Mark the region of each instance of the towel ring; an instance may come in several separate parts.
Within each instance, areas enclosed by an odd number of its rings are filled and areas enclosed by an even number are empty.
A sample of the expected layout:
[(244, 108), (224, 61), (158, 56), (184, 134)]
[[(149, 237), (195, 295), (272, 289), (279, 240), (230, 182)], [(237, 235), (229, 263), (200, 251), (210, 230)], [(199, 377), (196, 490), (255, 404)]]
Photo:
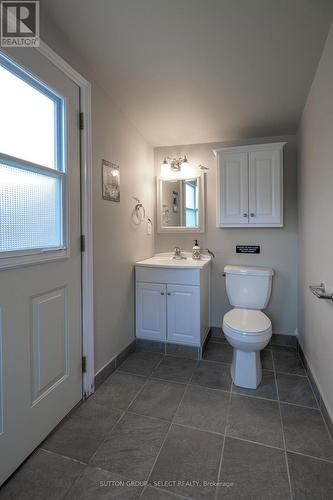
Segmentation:
[(138, 198), (133, 196), (132, 198), (136, 201), (136, 204), (134, 208), (134, 212), (136, 219), (136, 224), (138, 225), (144, 220), (146, 216), (146, 212), (145, 208)]

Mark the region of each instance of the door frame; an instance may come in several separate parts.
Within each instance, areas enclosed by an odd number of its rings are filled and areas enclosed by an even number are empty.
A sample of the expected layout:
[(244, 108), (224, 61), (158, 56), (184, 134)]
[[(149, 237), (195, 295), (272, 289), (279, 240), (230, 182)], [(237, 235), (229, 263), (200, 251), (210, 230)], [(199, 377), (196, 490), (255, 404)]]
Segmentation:
[(94, 379), (95, 375), (94, 364), (94, 312), (93, 289), (93, 244), (92, 215), (92, 133), (91, 100), (91, 83), (72, 67), (60, 56), (44, 42), (40, 39), (40, 46), (35, 49), (49, 60), (55, 66), (60, 70), (78, 86), (80, 90), (80, 113), (83, 113), (84, 121), (83, 129), (80, 126), (80, 156), (81, 178), (81, 233), (84, 237), (84, 248), (81, 254), (82, 292), (81, 291), (82, 311), (82, 356), (85, 357), (85, 371), (83, 372), (82, 389), (83, 398), (86, 398), (94, 392)]

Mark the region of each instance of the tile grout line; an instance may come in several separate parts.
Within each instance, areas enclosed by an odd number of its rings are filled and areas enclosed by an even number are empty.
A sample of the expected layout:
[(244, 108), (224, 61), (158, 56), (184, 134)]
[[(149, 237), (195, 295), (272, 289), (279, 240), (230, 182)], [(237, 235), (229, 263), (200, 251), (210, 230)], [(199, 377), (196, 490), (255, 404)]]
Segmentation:
[(296, 454), (297, 455), (312, 459), (312, 460), (324, 462), (329, 464), (333, 464), (333, 459), (331, 460), (323, 458), (318, 457), (311, 455), (299, 452), (291, 450), (288, 450), (288, 453)]
[[(146, 379), (143, 385), (133, 397), (128, 405), (125, 409), (121, 409), (122, 413), (118, 419), (115, 423), (107, 433), (102, 441), (90, 458), (88, 462), (88, 466), (89, 465), (92, 459), (93, 459), (100, 448), (105, 442), (108, 437), (112, 434), (116, 426), (117, 425), (121, 422), (127, 413), (130, 407), (134, 401), (139, 395), (143, 390), (147, 384), (149, 379), (147, 376)], [(117, 371), (116, 369), (114, 373)]]
[(275, 366), (275, 362), (273, 354), (273, 350), (271, 353), (273, 366), (275, 382), (276, 386), (278, 402), (278, 407), (280, 419), (282, 434), (284, 450), (285, 459), (287, 472), (289, 487), (290, 495), (290, 499), (293, 500), (293, 495), (291, 483), (291, 479), (288, 461), (287, 454), (286, 440), (285, 437), (283, 422), (279, 392), (276, 373)]
[(66, 498), (70, 498), (68, 496), (72, 489), (79, 480), (80, 480), (84, 473), (88, 465), (87, 463), (80, 460), (69, 457), (56, 452), (39, 447), (38, 449), (43, 451), (49, 454), (57, 456), (73, 462), (81, 464), (81, 465), (85, 467), (83, 469), (69, 486), (68, 488), (61, 497), (61, 500), (66, 500)]
[[(305, 373), (305, 375), (291, 374), (288, 375), (292, 375), (305, 377), (308, 381), (312, 392), (316, 402), (317, 402), (318, 406), (318, 408), (316, 408), (300, 405), (294, 403), (284, 402), (283, 400), (283, 404), (292, 404), (295, 406), (303, 407), (305, 408), (319, 410), (320, 413), (326, 430), (328, 434), (330, 441), (333, 446), (333, 437), (330, 432), (327, 424), (322, 412), (321, 403), (318, 399), (313, 389), (313, 385), (309, 376), (307, 368), (300, 355), (298, 350), (297, 349), (297, 354), (299, 358)], [(311, 456), (309, 455), (303, 455), (305, 456)], [(280, 373), (285, 373), (283, 372), (277, 372)], [(304, 454), (299, 453), (297, 453), (302, 455)], [(274, 357), (273, 359), (273, 364), (274, 362)], [(316, 458), (318, 457), (314, 457), (312, 458)], [(278, 385), (277, 388), (278, 390)]]
[[(222, 436), (229, 437), (229, 438), (262, 446), (282, 451), (284, 449), (264, 443), (243, 438), (236, 436), (230, 435), (226, 436), (225, 434), (198, 427), (182, 424), (177, 422), (175, 425), (182, 427), (205, 432), (221, 437)], [(40, 446), (39, 449), (46, 453), (58, 456), (67, 460), (69, 460), (87, 467), (90, 467), (107, 472), (112, 472), (102, 467), (91, 464), (75, 458), (46, 449)], [(288, 451), (291, 453), (331, 464), (333, 460), (331, 460), (300, 452), (291, 450)], [(159, 417), (153, 417), (134, 412), (129, 410), (130, 413), (139, 416), (144, 416), (148, 418), (160, 420), (166, 422), (166, 420)], [(130, 479), (123, 476), (125, 480), (126, 479)], [(209, 388), (206, 389), (210, 390)]]
[[(184, 390), (183, 395), (179, 403), (172, 419), (168, 430), (149, 475), (148, 480), (158, 459), (168, 435), (174, 422), (176, 415), (189, 387), (195, 387), (191, 382), (193, 378), (194, 372), (199, 363), (197, 362), (187, 382), (177, 382), (173, 380), (161, 379), (154, 379), (154, 372), (166, 357), (162, 355), (161, 358), (151, 371), (149, 375), (145, 376), (139, 375), (146, 379), (143, 385), (133, 397), (126, 409), (119, 408), (122, 413), (116, 422), (108, 432), (108, 435), (112, 433), (115, 427), (124, 417), (127, 412), (135, 413), (137, 412), (131, 412), (130, 407), (144, 389), (150, 380), (159, 380), (171, 383), (176, 383), (184, 386)], [(287, 469), (290, 488), (291, 484), (288, 464), (286, 454), (287, 449), (285, 441), (284, 431), (281, 412), (280, 398), (278, 393), (277, 376), (272, 350), (271, 355), (273, 363), (273, 371), (278, 397), (279, 410), (282, 427), (283, 438)], [(78, 462), (85, 466), (92, 467), (110, 472), (107, 470), (76, 459), (47, 450), (45, 450), (41, 447), (44, 451), (58, 455), (73, 461)], [(180, 426), (190, 428), (194, 430), (203, 431), (221, 436), (224, 434), (183, 424), (176, 424)], [(221, 471), (226, 437), (226, 431), (224, 437), (219, 466), (218, 477), (218, 481)], [(291, 452), (299, 455), (326, 462), (331, 464), (331, 461), (310, 455), (298, 452)], [(253, 441), (231, 436), (228, 437), (254, 443), (260, 445), (272, 448), (281, 449), (276, 447)], [(216, 389), (217, 392), (221, 391), (225, 393), (229, 392), (229, 404), (231, 400), (232, 393), (239, 394), (234, 391), (233, 385), (231, 382), (230, 391), (220, 389)], [(65, 498), (82, 475), (83, 471), (75, 480), (65, 494)], [(287, 402), (284, 404), (298, 406), (305, 408), (320, 410), (322, 416), (321, 408), (314, 408)], [(274, 401), (259, 396), (245, 395), (240, 394), (239, 395)], [(229, 418), (230, 408), (229, 406), (226, 427), (227, 428)], [(213, 388), (202, 386), (198, 386), (204, 389), (213, 390)], [(291, 375), (308, 378), (307, 374), (303, 376), (292, 374), (287, 375)], [(136, 373), (126, 372), (132, 375), (138, 376)], [(101, 444), (107, 439), (107, 435), (103, 440)], [(96, 451), (89, 460), (91, 460), (99, 448)], [(313, 392), (311, 383), (309, 380), (312, 392)], [(123, 369), (118, 372), (125, 372)], [(218, 486), (217, 485), (216, 494), (217, 495)], [(154, 419), (159, 417), (150, 417)], [(143, 495), (144, 487), (141, 493)], [(161, 491), (170, 491), (161, 489)], [(220, 363), (225, 365), (228, 363)], [(172, 491), (171, 494), (175, 495)], [(141, 415), (139, 412), (137, 415)], [(323, 418), (326, 427), (326, 423)], [(183, 498), (188, 498), (184, 496)]]
[(100, 444), (95, 451), (91, 456), (88, 461), (87, 465), (90, 465), (91, 460), (94, 458), (97, 452), (100, 448), (105, 442), (109, 435), (112, 433), (116, 426), (117, 425), (121, 422), (125, 415), (126, 411), (122, 410), (122, 413), (118, 419), (115, 423), (107, 433), (104, 437)]
[(226, 418), (226, 423), (224, 431), (224, 436), (220, 459), (219, 464), (217, 478), (217, 482), (215, 494), (214, 496), (215, 500), (219, 499), (218, 498), (219, 486), (218, 484), (220, 480), (221, 475), (224, 452), (226, 440), (227, 429), (229, 418), (230, 411), (231, 407), (231, 402), (233, 390), (233, 381), (231, 376), (231, 378), (230, 392), (229, 397), (228, 406)]
[[(276, 372), (273, 351), (271, 351), (274, 377), (277, 393), (277, 400), (270, 400), (256, 396), (236, 393), (232, 381), (229, 391), (225, 390), (191, 384), (196, 369), (200, 364), (197, 362), (186, 382), (183, 383), (165, 379), (153, 379), (154, 372), (162, 363), (166, 356), (161, 354), (161, 358), (152, 369), (149, 375), (144, 376), (118, 369), (118, 373), (124, 373), (140, 377), (145, 380), (143, 384), (134, 395), (126, 409), (117, 408), (121, 413), (116, 422), (111, 426), (100, 445), (87, 462), (82, 461), (56, 452), (39, 447), (44, 452), (58, 456), (76, 463), (82, 464), (83, 469), (74, 480), (73, 482), (61, 497), (63, 500), (68, 499), (69, 500), (72, 489), (82, 477), (85, 471), (89, 467), (111, 473), (113, 472), (104, 468), (89, 463), (95, 455), (101, 446), (113, 432), (115, 428), (123, 419), (126, 415), (131, 413), (142, 416), (140, 413), (133, 412), (129, 409), (135, 401), (146, 387), (150, 380), (159, 380), (174, 384), (182, 385), (184, 388), (183, 394), (171, 420), (170, 425), (164, 438), (145, 485), (140, 494), (140, 499), (145, 489), (149, 486), (148, 482), (172, 427), (174, 425), (218, 435), (224, 437), (218, 466), (217, 477), (217, 481), (219, 482), (222, 471), (226, 438), (234, 439), (252, 443), (267, 447), (284, 451), (291, 498), (293, 498), (287, 452), (287, 448), (282, 416), (282, 409), (283, 405), (290, 405), (315, 410), (319, 410), (326, 429), (327, 425), (322, 413), (320, 405), (319, 408), (314, 408), (292, 403), (281, 401), (279, 393), (277, 379), (280, 372)], [(251, 398), (262, 399), (273, 401), (278, 403), (279, 412), (282, 429), (283, 443), (283, 449), (262, 443), (232, 436), (227, 436), (227, 428), (230, 417), (231, 405), (231, 401), (234, 394)], [(197, 387), (202, 389), (219, 391), (226, 393), (229, 392), (229, 403), (227, 411), (225, 431), (224, 434), (175, 422), (175, 418), (184, 399), (191, 387)], [(332, 464), (333, 460), (321, 458), (295, 451), (290, 450), (290, 453), (310, 458), (314, 460)], [(159, 491), (166, 492), (173, 496), (182, 498), (185, 500), (192, 500), (188, 497), (162, 488), (158, 486), (151, 486)], [(308, 378), (312, 392), (314, 392), (309, 378), (305, 370), (306, 376), (301, 375), (286, 373), (291, 376)], [(161, 418), (144, 415), (146, 418), (159, 419), (167, 423), (167, 420)], [(217, 499), (220, 486), (216, 485), (215, 498)], [(227, 363), (217, 362), (215, 362), (224, 365)]]
[(322, 408), (321, 410), (321, 405), (319, 405), (319, 408), (318, 408), (321, 415), (322, 419), (324, 423), (324, 426), (329, 437), (329, 439), (333, 447), (333, 436), (331, 436), (331, 434), (325, 419), (323, 415)]
[(70, 460), (76, 463), (78, 463), (86, 466), (87, 464), (88, 466), (87, 462), (83, 462), (83, 461), (57, 452), (51, 451), (53, 450), (48, 450), (40, 446), (41, 447), (37, 448), (35, 452), (33, 452), (31, 456), (38, 452), (38, 450), (41, 450), (46, 453), (51, 455), (55, 455), (65, 459), (68, 460)]
[[(184, 391), (182, 396), (179, 402), (172, 418), (170, 422), (170, 424), (166, 434), (163, 440), (160, 448), (155, 459), (147, 478), (147, 486), (149, 486), (149, 481), (156, 464), (159, 457), (161, 453), (163, 447), (170, 432), (176, 415), (182, 403), (188, 388), (190, 380), (191, 380), (194, 370), (193, 368), (193, 371), (188, 381), (185, 385)], [(142, 496), (145, 488), (141, 491), (140, 499)], [(169, 491), (170, 490), (166, 490), (162, 489), (162, 491)]]
[(217, 387), (213, 387), (206, 385), (201, 385), (198, 383), (194, 383), (190, 381), (189, 384), (192, 387), (196, 387), (204, 389), (208, 389), (214, 391), (215, 391), (218, 393), (220, 392), (225, 393), (229, 393), (230, 391), (230, 390), (218, 388)]
[[(188, 500), (193, 500), (192, 498), (185, 496), (181, 494), (172, 492), (168, 490), (165, 490), (161, 488), (160, 487), (147, 485), (148, 486), (157, 490), (164, 493), (166, 492), (172, 496), (177, 500), (181, 499)], [(142, 496), (143, 492), (142, 492), (139, 498)]]
[[(255, 395), (247, 394), (235, 391), (233, 393), (238, 396), (249, 398), (252, 398), (266, 401), (271, 402), (278, 402), (278, 399), (273, 399), (265, 397)], [(308, 409), (315, 410), (319, 411), (319, 407), (314, 407), (303, 405), (299, 403), (290, 402), (282, 400), (279, 401), (284, 404), (289, 405), (295, 406)]]
[(303, 360), (298, 351), (298, 355), (300, 359), (308, 379), (313, 393), (316, 400), (317, 401), (319, 410), (321, 414), (322, 420), (324, 421), (324, 425), (329, 436), (330, 441), (333, 447), (333, 436), (331, 433), (327, 423), (323, 415), (322, 408), (322, 396), (317, 386), (317, 389), (319, 393), (320, 400), (319, 401), (314, 390), (314, 385), (313, 385), (310, 377), (309, 374), (310, 373), (312, 377), (313, 377), (312, 373), (308, 365), (309, 364), (304, 363)]
[(243, 438), (229, 434), (225, 436), (231, 439), (240, 441), (257, 445), (272, 449), (278, 450), (280, 451), (284, 451), (284, 449), (283, 447), (279, 447), (264, 443), (257, 441), (252, 440)]
[[(310, 385), (311, 389), (318, 404), (318, 408), (320, 412), (324, 425), (329, 437), (329, 439), (332, 445), (333, 445), (333, 436), (332, 436), (325, 419), (323, 415), (321, 401), (322, 403), (322, 397), (319, 391), (320, 397), (320, 402), (318, 399), (313, 389), (313, 385), (311, 381), (311, 379), (308, 374), (309, 370), (307, 368), (300, 355), (299, 356), (300, 358), (303, 366), (308, 378)], [(310, 371), (311, 375), (313, 374)]]
[[(141, 393), (148, 383), (149, 379), (150, 381), (150, 376), (152, 372), (162, 361), (164, 357), (162, 356), (158, 363), (154, 366), (151, 372), (148, 376), (145, 377), (146, 379), (143, 385), (133, 397), (128, 405), (125, 409), (122, 409), (122, 413), (118, 419), (112, 427), (105, 436), (103, 440), (92, 455), (89, 460), (87, 465), (91, 466), (91, 462), (96, 455), (101, 446), (103, 445), (108, 438), (113, 432), (115, 428), (124, 418), (133, 402), (134, 402)], [(116, 369), (114, 373), (118, 370), (121, 372), (124, 370), (122, 370)], [(124, 373), (128, 373), (130, 372), (126, 372)]]
[(320, 404), (319, 409), (320, 413), (323, 421), (324, 423), (325, 428), (329, 437), (329, 439), (333, 447), (333, 436), (332, 436), (328, 426), (322, 412), (321, 406)]

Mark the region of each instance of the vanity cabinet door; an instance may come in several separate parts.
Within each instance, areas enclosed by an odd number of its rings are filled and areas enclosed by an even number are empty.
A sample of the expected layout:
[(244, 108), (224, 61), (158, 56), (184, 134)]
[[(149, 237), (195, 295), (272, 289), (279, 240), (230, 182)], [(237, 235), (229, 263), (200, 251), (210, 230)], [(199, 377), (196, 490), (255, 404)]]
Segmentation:
[(283, 224), (282, 180), (282, 152), (278, 149), (270, 149), (272, 150), (251, 151), (249, 154), (249, 208), (250, 224), (279, 225)]
[(229, 225), (248, 224), (249, 220), (248, 206), (248, 156), (247, 152), (231, 151), (218, 155), (218, 172), (217, 215), (218, 219), (217, 224), (220, 227), (228, 227)]
[(171, 342), (187, 344), (200, 345), (200, 288), (197, 286), (167, 285), (167, 340)]
[(140, 282), (136, 284), (136, 336), (140, 338), (165, 341), (166, 337), (166, 284), (146, 283)]

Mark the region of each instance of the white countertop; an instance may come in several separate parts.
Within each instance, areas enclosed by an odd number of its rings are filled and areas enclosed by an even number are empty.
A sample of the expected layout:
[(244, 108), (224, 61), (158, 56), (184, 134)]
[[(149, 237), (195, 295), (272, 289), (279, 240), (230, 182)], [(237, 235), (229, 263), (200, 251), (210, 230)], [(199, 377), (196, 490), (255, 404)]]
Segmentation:
[(187, 269), (201, 269), (211, 261), (211, 257), (208, 255), (201, 255), (201, 260), (196, 260), (192, 259), (192, 254), (189, 252), (182, 252), (182, 256), (187, 257), (184, 259), (173, 259), (173, 251), (168, 253), (164, 253), (156, 254), (152, 257), (138, 262), (136, 262), (136, 266), (149, 267), (169, 268), (176, 269), (174, 268)]

